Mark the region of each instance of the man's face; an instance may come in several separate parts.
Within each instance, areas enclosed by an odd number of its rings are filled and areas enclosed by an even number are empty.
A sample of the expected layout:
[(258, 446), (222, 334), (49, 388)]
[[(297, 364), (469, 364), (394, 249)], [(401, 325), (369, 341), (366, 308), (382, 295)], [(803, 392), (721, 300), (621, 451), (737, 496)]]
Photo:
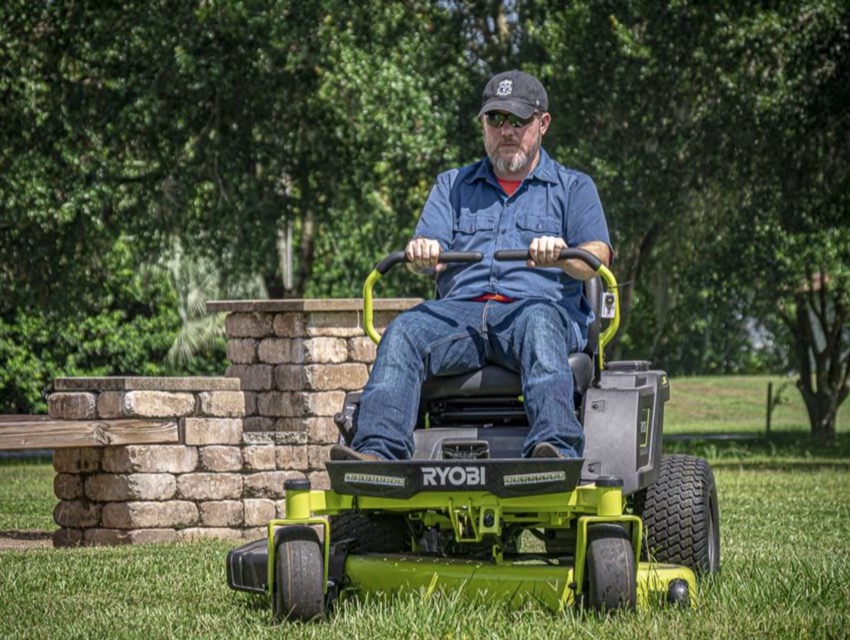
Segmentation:
[(486, 114), (482, 117), (483, 123), (485, 149), (491, 162), (498, 173), (517, 174), (528, 170), (537, 157), (543, 136), (548, 128), (550, 117), (548, 113), (535, 115), (527, 125), (519, 127), (513, 127), (507, 119), (498, 127), (489, 122)]

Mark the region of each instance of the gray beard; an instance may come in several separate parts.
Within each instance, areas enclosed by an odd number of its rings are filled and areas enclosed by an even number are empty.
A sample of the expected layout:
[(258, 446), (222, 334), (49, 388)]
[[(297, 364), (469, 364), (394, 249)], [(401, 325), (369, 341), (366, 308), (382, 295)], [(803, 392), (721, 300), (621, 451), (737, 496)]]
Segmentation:
[(485, 149), (490, 160), (493, 166), (497, 172), (512, 174), (525, 170), (537, 155), (541, 144), (542, 135), (538, 135), (531, 148), (527, 154), (519, 149), (510, 160), (503, 160), (487, 143), (486, 134), (485, 136)]

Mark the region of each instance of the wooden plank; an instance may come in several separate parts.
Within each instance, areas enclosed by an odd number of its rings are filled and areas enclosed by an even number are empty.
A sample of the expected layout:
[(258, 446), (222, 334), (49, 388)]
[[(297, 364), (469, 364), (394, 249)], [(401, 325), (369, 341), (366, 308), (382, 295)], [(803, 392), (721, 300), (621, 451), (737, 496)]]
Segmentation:
[(38, 419), (28, 421), (16, 420), (0, 423), (0, 450), (51, 449), (73, 447), (98, 447), (114, 445), (139, 444), (166, 444), (178, 442), (178, 427), (176, 421), (160, 421), (133, 419), (82, 421), (44, 420)]

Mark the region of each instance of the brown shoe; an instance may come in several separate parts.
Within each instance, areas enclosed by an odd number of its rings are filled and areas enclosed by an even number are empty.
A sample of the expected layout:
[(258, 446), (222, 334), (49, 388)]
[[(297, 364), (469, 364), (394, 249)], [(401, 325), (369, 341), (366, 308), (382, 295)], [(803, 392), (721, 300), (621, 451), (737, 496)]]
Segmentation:
[(367, 453), (361, 453), (354, 450), (349, 447), (342, 445), (334, 445), (330, 451), (330, 460), (335, 461), (382, 461), (382, 459), (375, 454)]
[(546, 442), (542, 442), (535, 445), (530, 457), (534, 459), (545, 458), (562, 458), (564, 457), (554, 445)]

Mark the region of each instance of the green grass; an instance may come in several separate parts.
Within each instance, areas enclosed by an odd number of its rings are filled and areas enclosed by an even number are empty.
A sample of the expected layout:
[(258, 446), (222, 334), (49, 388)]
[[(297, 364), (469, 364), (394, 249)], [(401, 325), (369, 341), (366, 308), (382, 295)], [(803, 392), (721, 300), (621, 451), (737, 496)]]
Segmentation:
[[(671, 379), (671, 399), (665, 409), (665, 433), (714, 433), (719, 432), (764, 433), (766, 425), (767, 383), (773, 382), (774, 393), (789, 379), (778, 376), (725, 376), (721, 377), (684, 377)], [(780, 433), (805, 431), (809, 422), (802, 396), (792, 382), (782, 395), (787, 400), (775, 408), (772, 419), (771, 431)], [(840, 408), (837, 424), (837, 432), (850, 432), (850, 403), (846, 403)]]
[[(395, 638), (509, 638), (513, 640), (568, 637), (585, 638), (837, 638), (850, 636), (850, 434), (845, 423), (836, 445), (827, 446), (808, 439), (804, 419), (768, 440), (713, 441), (677, 443), (667, 449), (708, 454), (715, 468), (721, 512), (722, 572), (718, 577), (701, 585), (700, 606), (688, 611), (659, 609), (606, 618), (569, 611), (559, 614), (532, 605), (515, 612), (498, 603), (470, 605), (451, 594), (410, 594), (385, 600), (374, 598), (345, 601), (326, 624), (272, 626), (264, 600), (227, 589), (223, 561), (230, 544), (211, 542), (193, 544), (84, 549), (51, 549), (0, 552), (0, 638), (238, 638), (390, 639)], [(679, 429), (715, 433), (758, 425), (759, 402), (739, 392), (742, 387), (764, 388), (763, 380), (727, 379), (728, 385), (707, 379), (673, 380), (673, 397), (681, 403), (667, 414), (683, 419)], [(52, 504), (52, 471), (48, 463), (0, 463), (0, 529), (49, 527)], [(682, 411), (688, 389), (714, 387), (714, 407), (706, 401), (702, 417)], [(716, 404), (730, 406), (727, 415)]]
[(22, 461), (0, 460), (0, 531), (13, 530), (50, 530), (54, 528), (52, 514), (56, 501), (53, 495), (53, 484), (54, 472), (51, 463), (36, 459)]
[(515, 613), (499, 605), (471, 605), (450, 596), (433, 596), (423, 605), (421, 593), (384, 601), (347, 601), (326, 625), (271, 627), (270, 614), (259, 599), (226, 589), (223, 559), (229, 547), (227, 543), (15, 552), (0, 552), (0, 589), (3, 593), (0, 638), (235, 638), (489, 638), (536, 639), (548, 637), (615, 638), (657, 637), (698, 638), (735, 637), (841, 637), (850, 624), (850, 494), (850, 469), (819, 465), (805, 471), (720, 468), (716, 473), (721, 507), (723, 571), (718, 579), (703, 585), (700, 607), (692, 611), (655, 610), (605, 619), (573, 613), (557, 614), (532, 606)]

